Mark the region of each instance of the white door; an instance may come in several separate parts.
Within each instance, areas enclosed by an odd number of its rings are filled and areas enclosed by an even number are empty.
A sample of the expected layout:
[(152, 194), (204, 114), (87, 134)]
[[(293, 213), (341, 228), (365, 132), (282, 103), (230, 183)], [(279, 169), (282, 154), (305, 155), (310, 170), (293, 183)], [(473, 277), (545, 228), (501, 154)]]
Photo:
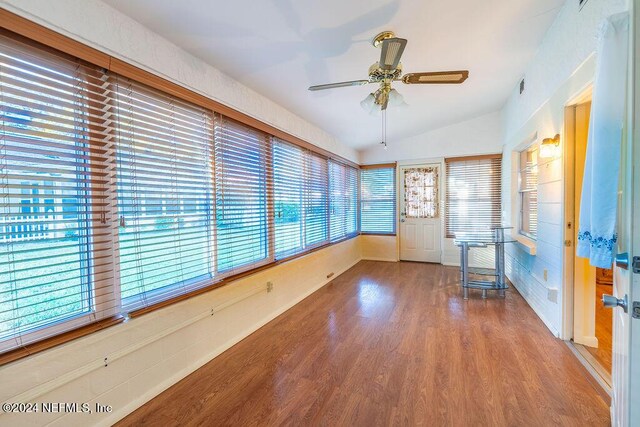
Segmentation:
[(401, 190), (400, 205), (400, 260), (437, 263), (441, 263), (441, 225), (439, 200), (440, 188), (440, 164), (426, 164), (413, 166), (404, 166), (399, 169)]
[[(640, 161), (640, 90), (637, 86), (631, 89), (633, 100), (628, 121), (632, 123), (630, 135), (623, 143), (623, 153), (621, 165), (621, 189), (619, 196), (618, 258), (614, 270), (614, 284), (613, 291), (616, 298), (627, 301), (628, 308), (627, 312), (620, 307), (613, 308), (613, 352), (612, 375), (612, 398), (611, 405), (612, 425), (622, 427), (639, 425), (640, 421), (640, 319), (632, 317), (634, 301), (640, 300), (640, 274), (633, 272), (634, 265), (633, 256), (640, 256)], [(635, 82), (640, 75), (640, 55), (631, 55), (635, 62)], [(628, 267), (623, 269), (621, 259), (624, 254), (628, 254)], [(638, 28), (638, 10), (636, 10), (634, 19), (635, 23), (632, 27)], [(634, 37), (637, 45), (638, 35), (636, 30)]]

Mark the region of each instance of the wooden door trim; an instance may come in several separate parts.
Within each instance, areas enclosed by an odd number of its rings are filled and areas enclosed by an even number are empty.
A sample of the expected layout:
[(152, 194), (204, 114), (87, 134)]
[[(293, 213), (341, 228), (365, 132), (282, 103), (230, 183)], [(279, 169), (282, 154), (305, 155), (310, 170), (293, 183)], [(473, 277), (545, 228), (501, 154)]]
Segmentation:
[[(573, 339), (574, 325), (574, 255), (575, 211), (574, 207), (575, 189), (575, 117), (576, 105), (566, 106), (564, 112), (563, 177), (563, 240), (566, 244), (563, 248), (563, 264), (564, 268), (563, 275), (564, 284), (563, 289), (563, 300), (562, 317), (561, 338), (565, 340)], [(567, 241), (571, 242), (571, 246), (566, 246)], [(572, 226), (567, 226), (570, 221)]]

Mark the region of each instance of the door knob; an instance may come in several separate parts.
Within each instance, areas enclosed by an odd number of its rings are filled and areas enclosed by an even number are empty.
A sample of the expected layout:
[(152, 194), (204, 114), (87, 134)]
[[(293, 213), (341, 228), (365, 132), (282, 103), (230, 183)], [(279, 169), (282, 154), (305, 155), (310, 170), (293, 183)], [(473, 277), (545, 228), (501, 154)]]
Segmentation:
[(616, 255), (615, 259), (615, 263), (617, 267), (624, 269), (628, 269), (629, 261), (629, 257), (628, 253), (624, 252), (626, 253), (621, 253)]
[(619, 307), (623, 308), (624, 312), (626, 313), (628, 309), (628, 298), (626, 294), (623, 299), (619, 299), (612, 295), (602, 294), (602, 301), (604, 308), (612, 308)]

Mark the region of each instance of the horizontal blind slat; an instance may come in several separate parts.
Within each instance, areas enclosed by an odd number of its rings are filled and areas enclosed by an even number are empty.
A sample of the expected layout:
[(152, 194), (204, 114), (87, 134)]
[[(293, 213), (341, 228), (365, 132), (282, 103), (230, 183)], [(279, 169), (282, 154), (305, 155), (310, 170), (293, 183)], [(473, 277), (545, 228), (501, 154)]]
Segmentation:
[(112, 251), (104, 249), (111, 246), (112, 228), (108, 221), (112, 200), (107, 184), (112, 181), (114, 143), (107, 137), (113, 124), (113, 112), (108, 103), (112, 97), (110, 80), (103, 70), (23, 43), (0, 34), (0, 105), (2, 128), (0, 135), (0, 222), (0, 292), (0, 353), (115, 314), (118, 299), (112, 294), (113, 270)]
[(360, 187), (360, 231), (364, 233), (370, 233), (391, 234), (395, 233), (396, 221), (396, 193), (395, 176), (396, 172), (395, 167), (385, 167), (383, 168), (374, 168), (362, 169), (360, 172), (360, 178), (361, 182)]
[(210, 112), (124, 78), (117, 76), (115, 85), (117, 89), (118, 139), (118, 212), (121, 226), (119, 231), (120, 249), (119, 265), (122, 303), (124, 308), (129, 311), (151, 305), (170, 289), (172, 293), (179, 294), (194, 289), (188, 284), (204, 277), (213, 278), (213, 227), (211, 205), (213, 198), (212, 171), (213, 160), (210, 145), (213, 138), (213, 124)]
[(446, 159), (447, 176), (446, 189), (446, 204), (445, 209), (446, 215), (446, 237), (453, 238), (456, 234), (469, 233), (486, 233), (492, 227), (501, 225), (501, 156), (480, 156), (476, 158), (470, 158)]

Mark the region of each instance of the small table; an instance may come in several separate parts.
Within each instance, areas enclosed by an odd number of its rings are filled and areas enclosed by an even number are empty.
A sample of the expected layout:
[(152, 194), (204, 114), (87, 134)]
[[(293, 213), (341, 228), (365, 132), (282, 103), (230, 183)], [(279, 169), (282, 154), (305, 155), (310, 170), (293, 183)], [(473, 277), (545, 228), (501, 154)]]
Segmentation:
[[(507, 243), (512, 243), (516, 241), (504, 234), (504, 230), (513, 228), (511, 227), (492, 227), (491, 231), (472, 233), (457, 233), (454, 242), (460, 248), (461, 252), (460, 260), (461, 266), (461, 279), (464, 299), (468, 300), (468, 291), (470, 288), (482, 290), (482, 298), (486, 298), (488, 289), (498, 291), (498, 295), (503, 298), (505, 297), (505, 291), (508, 287), (506, 279), (504, 253), (504, 245)], [(469, 267), (469, 257), (468, 253), (470, 248), (485, 248), (488, 246), (495, 246), (495, 268), (473, 268)], [(469, 274), (480, 276), (489, 277), (493, 276), (494, 280), (482, 279), (484, 280), (470, 279)]]

